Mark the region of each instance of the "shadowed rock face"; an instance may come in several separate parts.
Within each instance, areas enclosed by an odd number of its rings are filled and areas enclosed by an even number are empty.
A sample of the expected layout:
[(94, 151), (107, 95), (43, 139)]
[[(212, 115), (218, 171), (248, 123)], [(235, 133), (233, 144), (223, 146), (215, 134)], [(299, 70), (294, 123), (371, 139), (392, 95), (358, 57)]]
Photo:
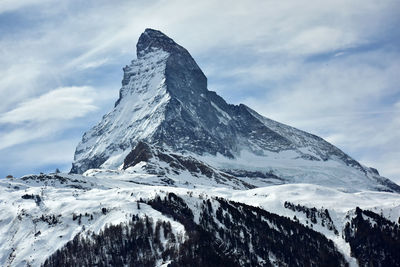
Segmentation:
[(160, 31), (148, 28), (147, 28), (143, 34), (139, 38), (138, 42), (136, 46), (137, 50), (137, 57), (140, 58), (149, 53), (155, 50), (160, 49), (171, 54), (187, 54), (184, 56), (190, 56), (186, 49), (179, 45), (173, 40)]
[(288, 140), (267, 128), (262, 123), (249, 113), (246, 106), (242, 105), (237, 106), (227, 104), (224, 99), (207, 89), (207, 79), (187, 50), (177, 44), (171, 39), (158, 31), (147, 29), (141, 36), (137, 45), (137, 54), (139, 58), (152, 51), (160, 49), (169, 53), (165, 71), (165, 80), (167, 91), (172, 97), (166, 107), (165, 118), (149, 141), (158, 145), (165, 145), (177, 151), (188, 151), (200, 154), (208, 153), (214, 155), (218, 153), (231, 158), (241, 149), (237, 146), (243, 143), (245, 147), (248, 140), (256, 139), (249, 133), (260, 133), (256, 138), (264, 144), (258, 150), (271, 149), (278, 146), (285, 149), (294, 147)]
[[(108, 168), (115, 169), (129, 162), (131, 166), (138, 163), (132, 158), (139, 158), (137, 153), (144, 153), (137, 144), (143, 142), (181, 154), (204, 155), (221, 155), (229, 159), (238, 158), (244, 150), (258, 156), (289, 155), (290, 164), (296, 164), (293, 160), (314, 162), (318, 173), (323, 162), (334, 161), (350, 168), (346, 178), (341, 174), (331, 177), (341, 179), (340, 186), (346, 187), (346, 183), (352, 184), (353, 176), (350, 172), (357, 170), (359, 177), (366, 177), (369, 183), (368, 188), (400, 191), (400, 187), (390, 181), (379, 176), (378, 172), (363, 166), (336, 147), (319, 137), (266, 118), (244, 105), (231, 105), (214, 92), (207, 89), (207, 78), (187, 50), (159, 31), (147, 28), (137, 42), (137, 59), (124, 68), (124, 75), (119, 97), (113, 110), (103, 117), (102, 121), (86, 133), (77, 147), (71, 173), (82, 173), (91, 168)], [(305, 169), (302, 174), (306, 179), (310, 176)], [(287, 174), (286, 178), (291, 181), (294, 174)], [(233, 167), (235, 173), (247, 173), (237, 169)], [(332, 180), (325, 179), (330, 184), (334, 184)], [(267, 160), (265, 165), (271, 167)], [(307, 180), (301, 182), (315, 182)], [(139, 154), (144, 157), (148, 154)], [(379, 188), (374, 185), (379, 183)]]
[(147, 162), (152, 156), (151, 150), (149, 146), (145, 143), (143, 142), (139, 142), (133, 150), (128, 154), (124, 160), (124, 169), (128, 168), (137, 164), (142, 161)]
[[(215, 155), (218, 153), (227, 157), (232, 158), (240, 151), (241, 147), (250, 147), (249, 143), (258, 143), (256, 147), (251, 146), (254, 152), (259, 152), (267, 149), (273, 151), (295, 148), (286, 138), (271, 130), (251, 114), (245, 105), (230, 105), (214, 92), (207, 90), (207, 79), (188, 51), (160, 32), (152, 29), (147, 29), (139, 38), (137, 45), (137, 60), (124, 68), (124, 76), (119, 98), (116, 103), (113, 111), (105, 116), (101, 122), (84, 136), (75, 153), (75, 160), (71, 173), (82, 173), (87, 169), (101, 167), (114, 152), (120, 150), (128, 151), (132, 148), (141, 140), (160, 146), (165, 146), (179, 152), (193, 152), (200, 155), (205, 154)], [(156, 111), (161, 114), (156, 128), (145, 136), (138, 137), (137, 134), (123, 138), (103, 140), (105, 136), (111, 136), (116, 129), (140, 127), (141, 121), (123, 121), (116, 123), (110, 122), (113, 114), (125, 109), (126, 105), (132, 105), (135, 100), (151, 90), (156, 91), (154, 87), (154, 75), (146, 75), (150, 70), (159, 68), (158, 74), (163, 76), (162, 84), (165, 88), (165, 93), (152, 95), (142, 106), (150, 104), (156, 105), (166, 94), (169, 98), (163, 107)], [(139, 108), (131, 113), (149, 113), (141, 118), (148, 119), (155, 110), (144, 110)], [(136, 95), (131, 102), (126, 99)], [(100, 143), (105, 149), (99, 150)], [(123, 157), (116, 166), (122, 164)], [(147, 67), (147, 62), (153, 62)], [(115, 117), (120, 118), (119, 113)]]

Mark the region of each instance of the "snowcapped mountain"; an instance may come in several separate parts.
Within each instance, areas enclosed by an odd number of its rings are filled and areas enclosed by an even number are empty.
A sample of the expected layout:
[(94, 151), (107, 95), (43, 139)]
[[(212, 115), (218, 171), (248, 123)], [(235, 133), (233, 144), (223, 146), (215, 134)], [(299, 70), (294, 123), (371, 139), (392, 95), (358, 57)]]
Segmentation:
[[(400, 192), (400, 187), (389, 180), (379, 176), (377, 171), (364, 166), (331, 144), (316, 136), (266, 118), (244, 105), (230, 105), (214, 92), (207, 89), (207, 79), (187, 50), (159, 31), (146, 29), (137, 42), (137, 59), (124, 68), (124, 75), (119, 97), (113, 110), (109, 113), (93, 128), (84, 135), (77, 148), (71, 173), (83, 173), (90, 169), (116, 169), (127, 168), (124, 164), (127, 155), (133, 150), (140, 141), (182, 156), (189, 155), (205, 166), (211, 166), (230, 176), (236, 176), (250, 186), (256, 187), (280, 183), (310, 183), (330, 186), (350, 191), (365, 189)], [(167, 170), (159, 167), (159, 174), (168, 176)]]
[(28, 175), (18, 178), (0, 179), (0, 266), (259, 266), (400, 266), (400, 187), (388, 179), (381, 177), (377, 170), (362, 165), (336, 147), (319, 137), (266, 118), (244, 105), (230, 105), (214, 92), (207, 90), (207, 79), (188, 51), (159, 31), (146, 29), (139, 39), (137, 46), (137, 58), (125, 68), (119, 97), (113, 109), (94, 127), (85, 133), (77, 148), (71, 173)]

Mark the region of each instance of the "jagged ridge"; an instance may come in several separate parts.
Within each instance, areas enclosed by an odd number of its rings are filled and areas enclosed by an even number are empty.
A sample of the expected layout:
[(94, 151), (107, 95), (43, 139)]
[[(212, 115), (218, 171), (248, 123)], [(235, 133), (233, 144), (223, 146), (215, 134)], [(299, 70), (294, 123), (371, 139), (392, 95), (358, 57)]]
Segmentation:
[[(89, 169), (98, 168), (122, 168), (125, 157), (141, 141), (183, 154), (189, 153), (194, 156), (221, 155), (227, 159), (243, 159), (243, 152), (266, 158), (262, 164), (254, 167), (268, 171), (277, 169), (280, 177), (289, 182), (300, 182), (322, 183), (345, 188), (351, 186), (376, 190), (392, 190), (400, 192), (399, 186), (381, 177), (372, 169), (365, 167), (337, 148), (321, 138), (266, 118), (244, 105), (231, 105), (215, 93), (207, 89), (207, 79), (187, 50), (159, 31), (146, 29), (137, 42), (137, 59), (124, 68), (124, 76), (119, 98), (113, 110), (105, 116), (99, 124), (85, 134), (77, 148), (71, 173), (82, 173)], [(328, 167), (333, 170), (337, 167), (341, 170), (338, 174), (320, 172)], [(282, 166), (299, 167), (295, 171)], [(313, 170), (308, 170), (302, 166), (313, 166)], [(226, 166), (214, 165), (214, 167), (226, 169)], [(239, 169), (246, 169), (243, 163)]]

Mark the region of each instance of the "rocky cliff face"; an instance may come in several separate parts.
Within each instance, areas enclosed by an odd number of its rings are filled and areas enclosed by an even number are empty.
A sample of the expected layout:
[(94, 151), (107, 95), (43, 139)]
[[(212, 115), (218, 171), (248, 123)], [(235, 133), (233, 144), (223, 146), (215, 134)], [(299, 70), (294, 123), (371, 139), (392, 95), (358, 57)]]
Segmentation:
[[(244, 105), (231, 105), (215, 93), (207, 89), (207, 79), (187, 50), (159, 31), (146, 29), (137, 42), (137, 59), (123, 69), (124, 73), (120, 95), (113, 110), (103, 117), (102, 121), (84, 135), (76, 150), (71, 173), (82, 173), (89, 169), (98, 168), (122, 169), (125, 158), (140, 141), (177, 153), (194, 155), (209, 164), (212, 156), (219, 160), (211, 159), (212, 165), (219, 169), (238, 170), (272, 170), (287, 182), (303, 182), (328, 184), (345, 188), (349, 185), (354, 185), (372, 189), (385, 190), (399, 190), (398, 186), (382, 178), (372, 170), (361, 165), (342, 151), (321, 138), (266, 118)], [(250, 160), (243, 155), (257, 158), (257, 165), (245, 164)]]

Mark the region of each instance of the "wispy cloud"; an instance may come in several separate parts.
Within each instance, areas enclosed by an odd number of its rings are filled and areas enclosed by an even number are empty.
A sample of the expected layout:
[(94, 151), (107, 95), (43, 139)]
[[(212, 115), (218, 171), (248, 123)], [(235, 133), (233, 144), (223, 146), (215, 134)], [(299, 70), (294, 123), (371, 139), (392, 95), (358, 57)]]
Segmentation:
[(0, 133), (0, 150), (5, 148), (37, 139), (47, 137), (52, 134), (70, 128), (72, 119), (80, 118), (97, 109), (93, 103), (94, 93), (93, 89), (89, 87), (84, 86), (82, 87), (68, 87), (58, 88), (42, 95), (37, 98), (28, 100), (20, 104), (14, 109), (0, 115), (0, 126), (3, 130)]
[(101, 59), (85, 63), (80, 66), (81, 69), (84, 69), (97, 68), (106, 64), (109, 60), (108, 58), (101, 58)]
[(94, 93), (92, 88), (85, 86), (81, 87), (66, 87), (58, 88), (42, 95), (37, 98), (22, 102), (17, 108), (0, 115), (0, 124), (3, 123), (17, 124), (22, 123), (32, 122), (36, 123), (51, 120), (70, 120), (79, 117), (83, 117), (88, 113), (95, 110), (97, 108), (93, 104), (93, 97)]
[(347, 49), (351, 47), (355, 47), (363, 42), (357, 36), (353, 36), (353, 33), (343, 31), (343, 29), (340, 29), (323, 26), (319, 26), (313, 28), (307, 29), (303, 31), (298, 34), (287, 44), (283, 46), (289, 53), (298, 53), (307, 55), (312, 54), (326, 53), (338, 50)]

